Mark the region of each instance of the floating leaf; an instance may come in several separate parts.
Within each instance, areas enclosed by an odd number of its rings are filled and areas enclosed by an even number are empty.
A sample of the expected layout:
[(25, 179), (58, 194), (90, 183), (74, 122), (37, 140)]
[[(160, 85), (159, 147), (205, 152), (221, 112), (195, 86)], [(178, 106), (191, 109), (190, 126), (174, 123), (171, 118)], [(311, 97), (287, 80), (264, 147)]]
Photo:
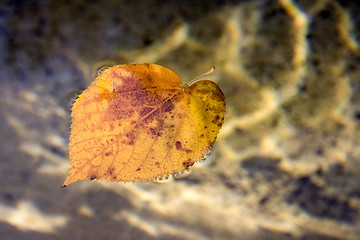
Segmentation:
[(223, 93), (215, 83), (207, 80), (197, 81), (190, 85), (182, 86), (181, 81), (175, 73), (164, 67), (153, 64), (131, 64), (114, 66), (101, 72), (92, 83), (79, 97), (73, 105), (72, 112), (72, 121), (69, 148), (69, 156), (71, 160), (71, 168), (63, 187), (79, 180), (91, 180), (95, 179), (111, 181), (145, 181), (179, 172), (191, 166), (205, 155), (213, 145), (224, 120), (225, 106), (225, 99)]

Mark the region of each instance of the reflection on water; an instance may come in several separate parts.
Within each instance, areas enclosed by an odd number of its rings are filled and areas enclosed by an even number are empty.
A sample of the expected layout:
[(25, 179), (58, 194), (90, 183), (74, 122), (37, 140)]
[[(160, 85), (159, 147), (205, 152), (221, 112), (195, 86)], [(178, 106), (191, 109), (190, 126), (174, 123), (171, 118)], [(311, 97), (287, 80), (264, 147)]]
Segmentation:
[[(0, 4), (0, 61), (1, 82), (0, 167), (0, 239), (246, 239), (358, 239), (360, 232), (360, 151), (358, 147), (360, 130), (360, 71), (359, 34), (360, 10), (356, 2), (331, 0), (305, 1), (232, 1), (215, 4), (199, 1), (187, 1), (158, 4), (154, 1), (139, 2), (105, 1), (93, 1), (64, 3), (59, 1), (5, 1)], [(140, 63), (144, 62), (157, 63), (176, 71), (185, 83), (215, 65), (216, 70), (212, 79), (221, 87), (227, 99), (227, 117), (211, 155), (205, 162), (194, 165), (191, 172), (163, 184), (153, 183), (131, 183), (82, 182), (65, 189), (60, 188), (70, 165), (67, 150), (70, 121), (70, 112), (67, 100), (69, 93), (85, 89), (101, 66), (124, 63)]]

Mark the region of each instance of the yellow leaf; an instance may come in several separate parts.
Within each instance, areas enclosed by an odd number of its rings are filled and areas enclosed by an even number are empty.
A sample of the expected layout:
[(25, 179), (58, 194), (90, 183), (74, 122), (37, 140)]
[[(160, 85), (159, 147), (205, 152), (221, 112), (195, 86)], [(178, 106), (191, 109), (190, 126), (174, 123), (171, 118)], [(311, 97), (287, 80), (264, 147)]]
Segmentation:
[(73, 105), (72, 112), (72, 121), (69, 148), (69, 155), (71, 162), (71, 168), (63, 187), (79, 180), (91, 180), (96, 179), (116, 182), (123, 181), (145, 181), (184, 170), (202, 158), (209, 150), (214, 143), (224, 120), (225, 106), (225, 98), (219, 87), (214, 83), (208, 80), (198, 81), (188, 86), (182, 86), (181, 81), (175, 73), (164, 67), (153, 64), (130, 64), (113, 66), (100, 73), (88, 88), (79, 97)]

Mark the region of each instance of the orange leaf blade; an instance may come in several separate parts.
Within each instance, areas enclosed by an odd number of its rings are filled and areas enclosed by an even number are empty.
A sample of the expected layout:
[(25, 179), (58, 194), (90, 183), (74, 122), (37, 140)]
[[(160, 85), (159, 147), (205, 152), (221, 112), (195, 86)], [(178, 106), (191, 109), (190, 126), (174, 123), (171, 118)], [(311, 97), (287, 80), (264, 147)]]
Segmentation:
[(154, 64), (137, 64), (133, 65), (120, 65), (104, 70), (94, 81), (79, 97), (73, 105), (72, 114), (72, 122), (69, 149), (69, 154), (71, 161), (71, 168), (68, 176), (63, 186), (79, 180), (87, 180), (100, 179), (110, 181), (147, 181), (163, 175), (167, 175), (181, 171), (190, 166), (203, 157), (213, 144), (220, 129), (224, 118), (225, 108), (225, 99), (220, 89), (212, 81), (199, 81), (187, 88), (181, 88), (181, 82), (177, 75), (168, 69)]

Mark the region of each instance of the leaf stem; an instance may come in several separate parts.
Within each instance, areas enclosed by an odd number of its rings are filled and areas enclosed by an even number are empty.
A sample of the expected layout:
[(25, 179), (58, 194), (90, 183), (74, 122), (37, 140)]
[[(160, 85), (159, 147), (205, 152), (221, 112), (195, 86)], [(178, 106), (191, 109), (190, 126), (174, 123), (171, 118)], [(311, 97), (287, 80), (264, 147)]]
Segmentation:
[(211, 75), (214, 71), (215, 70), (215, 66), (211, 66), (213, 67), (208, 71), (196, 77), (192, 80), (189, 82), (183, 85), (186, 85), (183, 87), (190, 86), (196, 82), (197, 82), (197, 80), (205, 76)]

